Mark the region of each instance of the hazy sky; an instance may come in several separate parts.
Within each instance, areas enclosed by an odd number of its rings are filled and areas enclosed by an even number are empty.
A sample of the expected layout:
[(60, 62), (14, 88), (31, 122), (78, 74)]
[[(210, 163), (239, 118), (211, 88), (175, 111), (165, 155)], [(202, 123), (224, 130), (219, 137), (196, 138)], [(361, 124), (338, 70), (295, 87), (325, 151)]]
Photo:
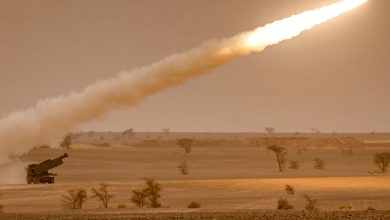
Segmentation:
[[(390, 131), (390, 0), (371, 0), (368, 4), (309, 31), (297, 38), (269, 48), (264, 52), (241, 58), (183, 86), (174, 88), (149, 98), (135, 108), (126, 108), (110, 113), (104, 120), (84, 125), (85, 130), (123, 130), (129, 128), (146, 131), (170, 128), (174, 131), (262, 131), (264, 127), (272, 126), (281, 131), (306, 131), (315, 128), (325, 131)], [(115, 75), (122, 70), (128, 70), (157, 61), (165, 56), (190, 49), (209, 39), (226, 37), (305, 10), (321, 6), (336, 1), (303, 0), (116, 0), (0, 0), (0, 116), (5, 117), (12, 111), (27, 108), (40, 99), (78, 91), (97, 80)]]

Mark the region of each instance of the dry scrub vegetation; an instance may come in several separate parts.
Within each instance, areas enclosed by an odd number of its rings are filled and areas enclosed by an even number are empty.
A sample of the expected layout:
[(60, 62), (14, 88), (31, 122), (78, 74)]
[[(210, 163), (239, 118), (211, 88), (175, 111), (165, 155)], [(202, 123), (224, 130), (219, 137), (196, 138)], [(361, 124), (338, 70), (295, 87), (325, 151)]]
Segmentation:
[(109, 202), (114, 196), (114, 195), (109, 193), (108, 190), (108, 185), (103, 183), (101, 183), (98, 188), (92, 188), (91, 191), (92, 195), (91, 198), (96, 198), (100, 201), (101, 201), (105, 209), (106, 208), (107, 210)]
[(390, 165), (390, 152), (382, 152), (374, 155), (374, 164), (378, 167), (379, 173), (383, 173), (381, 174), (387, 173), (389, 165)]
[(186, 207), (189, 208), (200, 208), (201, 206), (198, 202), (194, 201), (193, 201)]
[(158, 208), (162, 206), (160, 202), (162, 188), (160, 183), (158, 183), (152, 178), (145, 178), (145, 185), (146, 185), (143, 189), (139, 190), (132, 190), (133, 194), (131, 198), (131, 202), (140, 208), (146, 207), (153, 208)]
[(192, 145), (195, 140), (190, 138), (180, 138), (182, 139), (178, 139), (176, 143), (178, 145), (182, 148), (183, 148), (186, 154), (190, 153), (192, 149)]
[(178, 167), (179, 171), (182, 175), (188, 175), (189, 173), (189, 169), (186, 161), (185, 161), (181, 163), (180, 163)]
[(267, 147), (268, 150), (273, 152), (274, 153), (275, 153), (277, 163), (279, 171), (282, 172), (286, 169), (285, 168), (287, 160), (286, 158), (287, 152), (286, 148), (278, 146), (279, 145), (271, 145)]
[(372, 220), (379, 219), (384, 220), (389, 219), (390, 211), (344, 211), (322, 212), (318, 213), (312, 212), (305, 212), (292, 210), (280, 211), (242, 210), (236, 210), (238, 211), (210, 212), (188, 212), (180, 213), (174, 212), (166, 213), (108, 213), (102, 214), (80, 213), (64, 214), (66, 213), (48, 214), (29, 213), (23, 214), (5, 214), (0, 217), (1, 220), (39, 220), (43, 219), (48, 220), (77, 220), (81, 219), (96, 220), (103, 220), (107, 219), (114, 220), (170, 220), (174, 219), (211, 220), (215, 219), (222, 220), (247, 220), (251, 219), (260, 220), (282, 219), (297, 220), (303, 219), (310, 220), (351, 220), (349, 219), (362, 220), (370, 219)]
[(86, 189), (82, 188), (78, 189), (72, 189), (68, 190), (66, 194), (62, 195), (62, 204), (65, 209), (82, 209), (83, 205), (87, 199), (87, 193)]
[[(163, 137), (157, 141), (162, 143), (165, 141), (171, 145), (170, 148), (158, 148), (154, 146), (153, 138), (150, 141), (154, 147), (149, 149), (146, 147), (141, 150), (135, 147), (130, 150), (123, 146), (117, 146), (111, 145), (110, 139), (101, 134), (102, 147), (108, 140), (113, 150), (127, 151), (141, 155), (146, 155), (153, 154), (154, 151), (158, 151), (158, 160), (153, 159), (144, 161), (158, 161), (159, 164), (165, 165), (165, 155), (161, 153), (167, 149), (170, 150), (173, 160), (180, 159), (172, 165), (166, 166), (170, 169), (161, 169), (160, 173), (153, 173), (155, 169), (145, 169), (137, 175), (144, 175), (144, 172), (149, 172), (145, 176), (152, 176), (161, 180), (164, 185), (164, 198), (163, 202), (165, 207), (161, 205), (161, 194), (162, 188), (161, 184), (152, 179), (145, 179), (145, 184), (138, 189), (134, 189), (132, 183), (120, 189), (123, 193), (125, 188), (127, 194), (119, 193), (117, 185), (114, 186), (115, 191), (119, 196), (114, 198), (114, 194), (110, 193), (109, 186), (103, 183), (94, 188), (89, 189), (81, 188), (70, 189), (63, 194), (61, 199), (62, 205), (65, 209), (83, 209), (76, 212), (83, 216), (83, 212), (97, 209), (98, 205), (105, 209), (110, 208), (110, 205), (116, 208), (116, 211), (125, 212), (137, 210), (136, 212), (157, 212), (163, 209), (154, 209), (153, 211), (146, 209), (141, 210), (133, 208), (165, 208), (163, 211), (169, 211), (168, 206), (173, 211), (185, 208), (200, 208), (201, 206), (197, 201), (191, 201), (200, 199), (202, 201), (202, 208), (208, 209), (216, 204), (221, 205), (214, 209), (225, 209), (224, 205), (234, 200), (235, 202), (239, 200), (241, 195), (234, 194), (229, 197), (218, 198), (219, 195), (224, 195), (225, 191), (219, 191), (227, 189), (236, 193), (237, 187), (233, 187), (217, 188), (219, 187), (208, 189), (186, 188), (192, 184), (191, 180), (208, 180), (212, 178), (227, 179), (234, 179), (236, 174), (243, 175), (236, 178), (260, 179), (267, 175), (275, 179), (279, 179), (294, 177), (300, 177), (308, 172), (312, 172), (307, 178), (330, 177), (334, 175), (333, 171), (337, 171), (339, 164), (342, 164), (337, 161), (356, 161), (353, 159), (362, 157), (363, 153), (362, 149), (355, 148), (353, 153), (349, 143), (342, 147), (332, 149), (332, 157), (326, 154), (321, 154), (322, 149), (309, 147), (312, 143), (299, 145), (298, 143), (291, 147), (289, 144), (283, 144), (283, 140), (287, 143), (293, 140), (299, 142), (302, 137), (290, 137), (280, 141), (284, 138), (273, 137), (268, 139), (264, 138), (245, 138), (234, 140), (224, 140), (180, 138), (165, 134), (173, 140), (168, 140)], [(265, 216), (269, 214), (275, 216), (284, 216), (284, 214), (291, 214), (291, 219), (297, 216), (326, 215), (330, 213), (321, 213), (327, 210), (350, 211), (354, 208), (364, 211), (369, 204), (374, 207), (367, 210), (371, 214), (376, 213), (375, 208), (381, 209), (386, 206), (380, 203), (371, 203), (363, 206), (354, 204), (353, 208), (344, 201), (339, 203), (335, 201), (330, 209), (328, 198), (324, 194), (318, 193), (317, 188), (313, 189), (287, 180), (283, 180), (278, 187), (277, 192), (287, 193), (280, 197), (277, 193), (264, 196), (261, 193), (255, 194), (262, 198), (274, 198), (267, 208), (282, 210), (290, 210), (280, 212), (252, 211), (213, 213), (219, 219), (249, 219), (254, 212)], [(390, 164), (390, 152), (384, 152), (376, 153), (377, 149), (369, 151), (364, 158), (364, 166), (360, 166), (359, 169), (366, 173), (368, 169), (375, 167), (375, 172), (371, 172), (377, 177), (388, 172)], [(226, 170), (216, 170), (221, 172), (212, 172), (205, 165), (211, 161), (211, 157), (204, 159), (205, 152), (212, 156), (212, 162), (221, 160)], [(183, 190), (184, 193), (198, 193), (199, 197), (187, 197), (179, 202), (176, 202), (177, 197), (173, 196), (172, 189), (179, 190)], [(232, 149), (227, 149), (228, 153), (224, 154), (219, 149), (214, 146), (207, 148), (194, 148), (200, 146), (206, 145), (217, 142), (217, 146), (222, 145), (229, 145)], [(249, 192), (243, 196), (246, 204), (253, 204), (256, 198)], [(68, 136), (64, 138), (63, 148), (69, 148), (73, 140), (73, 136)], [(175, 189), (177, 183), (168, 183), (175, 186), (165, 186), (165, 181), (170, 181), (175, 182), (176, 178), (183, 181), (183, 185), (178, 185), (178, 189)], [(177, 213), (158, 215), (158, 219), (163, 219), (168, 216), (187, 216), (187, 214)], [(239, 144), (248, 145), (252, 148), (247, 148), (237, 149), (235, 144)], [(188, 161), (191, 162), (191, 176), (182, 177), (178, 175), (189, 175), (189, 170)], [(112, 208), (107, 210), (99, 209), (99, 212), (115, 212), (115, 208)], [(245, 160), (237, 160), (237, 158), (244, 151)], [(251, 174), (259, 171), (255, 169), (262, 169), (258, 177)], [(241, 163), (245, 168), (250, 167), (247, 172), (242, 172)], [(120, 177), (111, 183), (120, 185), (116, 181), (124, 181)], [(16, 206), (3, 200), (7, 212), (9, 204)], [(256, 207), (261, 209), (265, 203), (258, 203)], [(197, 213), (188, 213), (188, 216), (192, 216), (196, 219)], [(129, 131), (128, 137), (133, 137), (135, 134)], [(217, 192), (215, 194), (205, 195), (213, 190)], [(76, 146), (72, 145), (74, 153), (78, 150)], [(93, 199), (99, 201), (99, 205), (95, 202), (88, 200)], [(140, 143), (145, 143), (149, 140), (140, 140)], [(254, 160), (262, 161), (254, 165)], [(337, 178), (345, 174), (339, 172)], [(126, 214), (122, 216), (128, 216), (132, 217), (132, 214)], [(58, 193), (56, 198), (59, 208)], [(361, 214), (368, 214), (365, 212), (355, 212)], [(239, 189), (248, 190), (245, 186)], [(339, 216), (340, 212), (335, 212), (336, 216)], [(155, 214), (145, 214), (146, 217)], [(261, 191), (254, 187), (254, 191)], [(296, 194), (294, 187), (298, 187)], [(101, 150), (101, 148), (96, 148), (93, 150)], [(351, 166), (357, 164), (350, 162)], [(247, 206), (240, 206), (238, 203), (238, 207), (249, 207)], [(126, 164), (132, 160), (126, 160)], [(143, 176), (137, 176), (136, 178), (142, 178)], [(316, 198), (309, 196), (313, 194)], [(333, 141), (327, 144), (332, 145)], [(97, 142), (95, 146), (100, 145)], [(0, 213), (2, 208), (0, 204)], [(285, 185), (287, 183), (293, 185)], [(298, 210), (294, 211), (294, 207)], [(229, 170), (234, 166), (234, 169)], [(310, 195), (303, 195), (306, 193)], [(118, 170), (115, 166), (114, 169)], [(179, 170), (180, 174), (176, 171)], [(359, 198), (357, 200), (363, 200)]]
[(287, 184), (285, 187), (285, 189), (286, 193), (290, 195), (294, 195), (295, 193), (295, 192), (294, 188), (290, 185)]
[(300, 165), (298, 161), (289, 161), (289, 169), (291, 169), (298, 170), (300, 167)]
[(277, 209), (280, 210), (287, 210), (294, 209), (294, 207), (290, 204), (289, 204), (288, 200), (284, 198), (280, 198), (277, 203)]
[(326, 164), (324, 160), (323, 162), (323, 160), (319, 158), (315, 158), (314, 161), (314, 168), (318, 169), (320, 170), (325, 169)]
[(88, 198), (88, 193), (86, 189), (82, 188), (71, 189), (69, 190), (64, 194), (63, 193), (61, 201), (64, 208), (65, 209), (81, 209), (83, 208), (83, 204), (89, 199), (97, 198), (103, 205), (103, 206), (106, 210), (108, 207), (109, 201), (115, 196), (109, 192), (108, 187), (110, 186), (104, 183), (100, 183), (98, 188), (92, 188), (91, 191), (92, 196)]
[(318, 204), (318, 200), (317, 199), (313, 199), (313, 198), (306, 194), (305, 196), (304, 194), (305, 201), (306, 199), (306, 203), (305, 207), (306, 211), (313, 212), (319, 212)]

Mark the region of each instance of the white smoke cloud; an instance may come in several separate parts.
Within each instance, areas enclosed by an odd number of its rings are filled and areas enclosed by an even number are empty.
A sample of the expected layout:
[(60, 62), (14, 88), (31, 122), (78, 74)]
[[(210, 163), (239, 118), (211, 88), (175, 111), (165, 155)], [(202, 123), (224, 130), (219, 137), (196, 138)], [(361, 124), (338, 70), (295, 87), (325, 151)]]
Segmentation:
[[(78, 93), (73, 92), (68, 95), (38, 101), (35, 106), (23, 111), (14, 112), (0, 121), (0, 164), (9, 163), (11, 158), (22, 155), (32, 148), (47, 144), (52, 145), (56, 143), (67, 133), (76, 130), (80, 124), (97, 119), (113, 109), (129, 106), (133, 106), (147, 97), (163, 90), (179, 85), (204, 74), (209, 70), (224, 64), (237, 57), (249, 54), (254, 51), (261, 51), (266, 47), (296, 36), (303, 31), (340, 14), (345, 11), (352, 9), (352, 5), (357, 6), (358, 1), (362, 4), (365, 0), (345, 0), (340, 3), (290, 17), (267, 25), (263, 28), (259, 28), (251, 32), (245, 32), (231, 38), (206, 42), (201, 46), (184, 53), (173, 55), (151, 65), (136, 69), (130, 72), (122, 72), (118, 76), (96, 82)], [(295, 25), (300, 28), (290, 28)], [(271, 37), (275, 35), (275, 40)]]
[(38, 101), (35, 106), (24, 111), (14, 112), (8, 117), (0, 121), (0, 163), (8, 162), (10, 157), (19, 156), (23, 154), (32, 148), (42, 145), (55, 143), (68, 132), (75, 130), (81, 124), (98, 118), (111, 110), (124, 106), (133, 106), (146, 97), (165, 89), (182, 84), (191, 79), (204, 73), (211, 68), (218, 66), (239, 55), (239, 51), (229, 50), (221, 54), (221, 48), (225, 48), (225, 41), (216, 41), (206, 43), (201, 47), (182, 54), (173, 55), (151, 65), (134, 70), (130, 73), (126, 72), (121, 73), (117, 76), (109, 79), (99, 81), (89, 86), (79, 93), (72, 93), (66, 96), (62, 96)]
[(26, 174), (24, 170), (27, 164), (23, 162), (19, 161), (15, 161), (15, 162), (8, 164), (4, 165), (0, 165), (0, 172), (1, 176), (0, 180), (0, 184), (22, 184), (26, 182), (25, 177), (26, 179)]

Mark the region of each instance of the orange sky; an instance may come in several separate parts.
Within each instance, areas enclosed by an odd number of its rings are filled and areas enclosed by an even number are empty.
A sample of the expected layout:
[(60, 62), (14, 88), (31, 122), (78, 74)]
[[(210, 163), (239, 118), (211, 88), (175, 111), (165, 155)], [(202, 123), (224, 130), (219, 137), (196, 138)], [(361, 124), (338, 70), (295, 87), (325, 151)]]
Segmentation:
[[(269, 48), (265, 52), (244, 57), (214, 71), (210, 74), (183, 86), (171, 89), (150, 98), (137, 107), (113, 112), (102, 121), (84, 125), (86, 130), (123, 130), (127, 128), (146, 131), (167, 128), (178, 131), (262, 131), (264, 127), (272, 126), (281, 131), (308, 131), (312, 128), (328, 131), (390, 131), (390, 64), (389, 60), (390, 46), (390, 2), (386, 0), (371, 0), (368, 4), (309, 31), (297, 38)], [(128, 0), (107, 1), (103, 0), (29, 0), (0, 0), (0, 115), (5, 118), (12, 110), (28, 108), (41, 98), (57, 96), (72, 91), (78, 91), (96, 80), (112, 76), (121, 71), (149, 64), (167, 55), (187, 50), (208, 39), (226, 37), (305, 10), (321, 6), (335, 1), (277, 0), (166, 0), (162, 1)]]

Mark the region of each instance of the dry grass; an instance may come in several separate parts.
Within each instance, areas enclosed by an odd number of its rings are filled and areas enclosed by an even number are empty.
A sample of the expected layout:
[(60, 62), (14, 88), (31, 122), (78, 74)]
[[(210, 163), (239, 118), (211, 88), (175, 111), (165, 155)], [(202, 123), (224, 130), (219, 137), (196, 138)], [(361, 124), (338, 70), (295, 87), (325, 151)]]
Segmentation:
[[(182, 175), (178, 173), (177, 166), (183, 159), (183, 151), (173, 142), (171, 146), (163, 147), (154, 146), (142, 147), (115, 145), (111, 147), (98, 147), (74, 144), (70, 156), (63, 166), (58, 167), (54, 172), (59, 174), (55, 185), (0, 185), (3, 196), (0, 200), (5, 212), (62, 212), (60, 199), (62, 194), (68, 190), (77, 187), (91, 189), (101, 182), (108, 182), (112, 187), (110, 191), (116, 195), (110, 203), (111, 208), (118, 211), (143, 211), (130, 203), (132, 189), (141, 189), (144, 183), (142, 178), (148, 176), (157, 178), (164, 188), (161, 201), (164, 207), (155, 211), (174, 212), (184, 209), (188, 211), (186, 207), (190, 201), (201, 201), (201, 211), (208, 210), (261, 209), (276, 209), (277, 200), (284, 195), (297, 210), (303, 210), (305, 206), (304, 194), (308, 194), (319, 200), (319, 207), (321, 211), (339, 210), (339, 206), (352, 203), (354, 210), (365, 210), (370, 206), (384, 210), (390, 209), (390, 175), (372, 175), (366, 172), (376, 168), (372, 161), (374, 154), (379, 151), (388, 151), (387, 147), (377, 148), (354, 148), (354, 156), (346, 157), (341, 155), (338, 147), (311, 148), (299, 155), (295, 151), (301, 145), (287, 146), (289, 152), (288, 159), (292, 161), (299, 161), (299, 170), (286, 169), (285, 172), (278, 172), (275, 155), (260, 146), (246, 147), (229, 146), (221, 147), (213, 146), (207, 147), (194, 145), (190, 154), (191, 175)], [(35, 149), (21, 159), (25, 161), (42, 161), (62, 153), (63, 149)], [(91, 198), (85, 205), (84, 209), (90, 212), (99, 212), (100, 201)], [(327, 162), (326, 169), (320, 170), (313, 169), (313, 160), (317, 156)], [(286, 195), (284, 189), (287, 183), (297, 190), (295, 195)], [(118, 204), (126, 204), (128, 209), (117, 209)], [(21, 183), (24, 183), (24, 170), (22, 166)]]
[(150, 220), (148, 219), (159, 220), (186, 219), (197, 220), (195, 219), (210, 220), (214, 219), (223, 220), (243, 220), (254, 219), (258, 220), (267, 219), (285, 219), (296, 220), (301, 219), (330, 220), (334, 219), (335, 220), (353, 219), (358, 220), (369, 219), (373, 220), (380, 219), (390, 219), (390, 211), (341, 211), (329, 212), (311, 213), (299, 211), (276, 211), (254, 210), (239, 210), (235, 211), (205, 212), (184, 212), (162, 213), (102, 213), (98, 214), (78, 213), (79, 212), (71, 213), (33, 214), (6, 214), (0, 215), (0, 219), (15, 220), (38, 220), (42, 219), (49, 220), (74, 220), (78, 219), (99, 220), (107, 219), (114, 220)]

